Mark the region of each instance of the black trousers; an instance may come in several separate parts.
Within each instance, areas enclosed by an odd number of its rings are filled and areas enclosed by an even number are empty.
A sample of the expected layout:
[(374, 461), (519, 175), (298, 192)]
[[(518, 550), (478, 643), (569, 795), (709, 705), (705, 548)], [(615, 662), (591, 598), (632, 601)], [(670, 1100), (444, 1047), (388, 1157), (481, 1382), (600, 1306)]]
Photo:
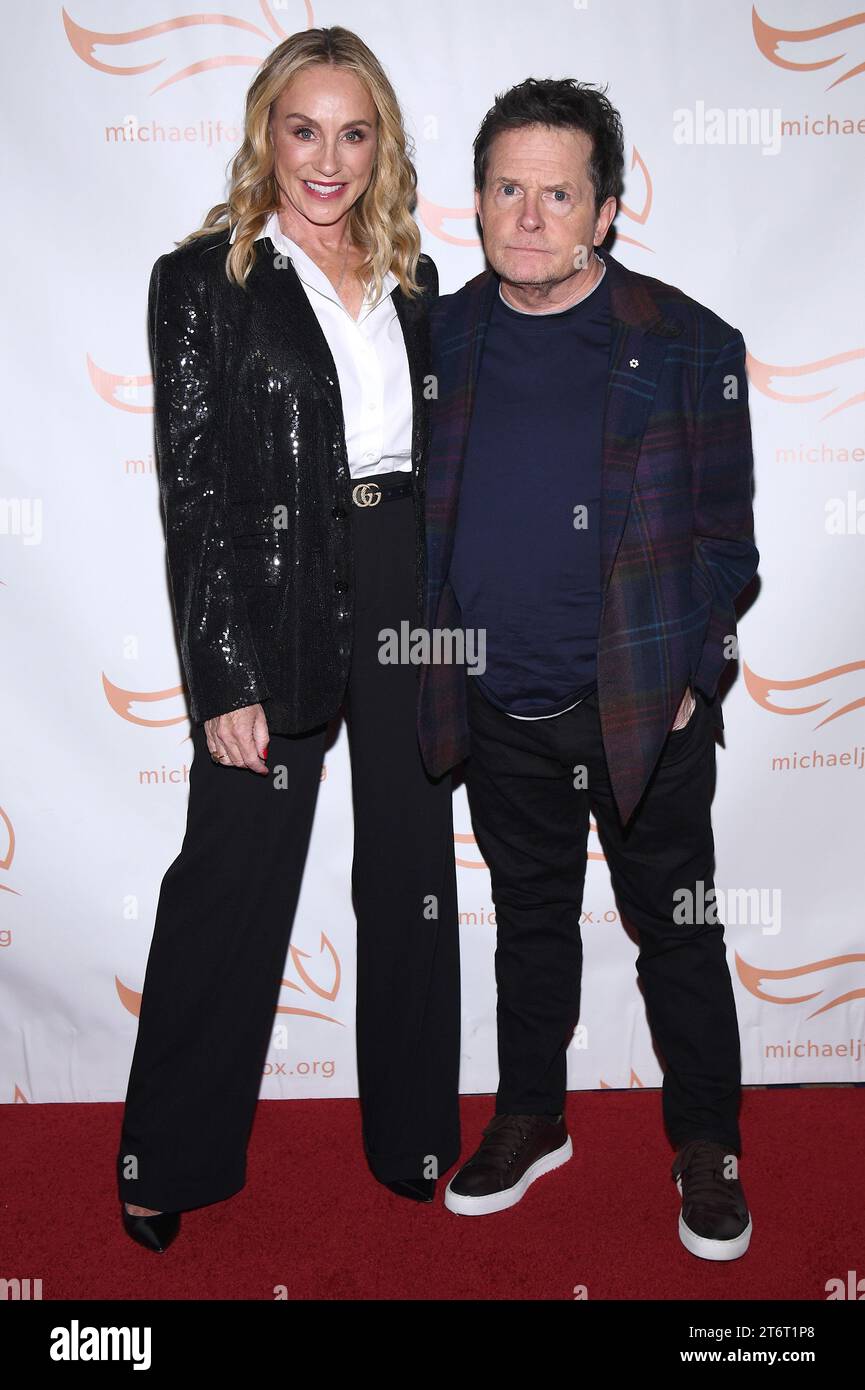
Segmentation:
[[(195, 725), (186, 830), (181, 849), (161, 883), (117, 1158), (120, 1200), (162, 1210), (184, 1210), (226, 1199), (245, 1184), (246, 1149), (271, 1033), (307, 851), (326, 741), (326, 726), (295, 737), (271, 734), (268, 761), (278, 779), (216, 764), (207, 751), (204, 728)], [(353, 657), (345, 704), (351, 758), (354, 823), (353, 893), (357, 924), (357, 1055), (364, 1149), (377, 1178), (433, 1176), (455, 1163), (460, 1149), (458, 1098), (460, 1003), (459, 950), (450, 779), (429, 780), (421, 761), (416, 730), (418, 666), (381, 663), (379, 632), (414, 616), (415, 553), (413, 502), (410, 496), (351, 510), (356, 572)], [(383, 487), (406, 475), (386, 475)]]
[(602, 742), (597, 691), (560, 717), (537, 721), (518, 721), (494, 709), (468, 675), (471, 742), (466, 778), (475, 836), (490, 870), (497, 920), (496, 968), (500, 1080), (496, 1113), (559, 1114), (566, 1093), (566, 1050), (579, 1017), (582, 956), (580, 929), (590, 812), (595, 819), (622, 917), (639, 933), (637, 967), (654, 1041), (664, 1060), (663, 1115), (668, 1135), (675, 1148), (693, 1138), (714, 1139), (740, 1154), (738, 1118), (741, 1081), (738, 1026), (721, 922), (710, 922), (710, 910), (689, 912), (690, 921), (680, 925), (678, 889), (693, 893), (695, 905), (713, 889), (714, 843), (709, 813), (716, 774), (711, 704), (697, 691), (697, 706), (684, 728), (669, 735), (649, 785), (627, 829), (622, 828), (612, 795)]

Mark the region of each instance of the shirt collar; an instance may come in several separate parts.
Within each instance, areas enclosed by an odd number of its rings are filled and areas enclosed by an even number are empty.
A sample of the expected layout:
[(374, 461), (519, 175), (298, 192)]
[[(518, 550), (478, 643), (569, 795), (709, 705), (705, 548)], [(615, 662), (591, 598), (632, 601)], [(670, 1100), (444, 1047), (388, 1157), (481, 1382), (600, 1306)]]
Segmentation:
[(594, 286), (580, 299), (562, 309), (555, 309), (547, 311), (543, 314), (538, 314), (528, 310), (520, 309), (506, 300), (502, 292), (501, 280), (499, 282), (499, 297), (504, 304), (515, 312), (522, 313), (530, 317), (538, 317), (553, 316), (576, 307), (586, 301), (595, 291), (601, 283), (606, 275), (607, 267), (602, 257), (595, 252), (595, 259), (602, 265), (602, 272)]
[[(270, 239), (277, 251), (290, 259), (301, 281), (344, 308), (332, 284), (317, 264), (301, 247), (282, 232), (277, 211), (273, 210), (254, 240), (258, 241), (266, 237)], [(388, 270), (383, 279), (383, 298), (386, 298), (399, 283), (396, 275)], [(234, 241), (237, 228), (236, 223), (230, 238), (230, 243)]]

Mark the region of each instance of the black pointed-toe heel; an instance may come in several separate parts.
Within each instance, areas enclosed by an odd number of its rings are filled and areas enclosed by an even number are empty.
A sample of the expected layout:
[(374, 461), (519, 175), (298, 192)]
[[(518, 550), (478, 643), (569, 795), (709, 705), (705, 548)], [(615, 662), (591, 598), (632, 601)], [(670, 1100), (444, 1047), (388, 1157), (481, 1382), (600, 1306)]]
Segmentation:
[(387, 1181), (383, 1184), (396, 1194), (421, 1203), (429, 1203), (434, 1200), (436, 1189), (436, 1180), (424, 1178), (411, 1178)]
[(124, 1229), (131, 1238), (146, 1249), (162, 1254), (174, 1240), (180, 1229), (180, 1212), (161, 1212), (151, 1216), (132, 1215), (127, 1211), (125, 1202), (120, 1202)]

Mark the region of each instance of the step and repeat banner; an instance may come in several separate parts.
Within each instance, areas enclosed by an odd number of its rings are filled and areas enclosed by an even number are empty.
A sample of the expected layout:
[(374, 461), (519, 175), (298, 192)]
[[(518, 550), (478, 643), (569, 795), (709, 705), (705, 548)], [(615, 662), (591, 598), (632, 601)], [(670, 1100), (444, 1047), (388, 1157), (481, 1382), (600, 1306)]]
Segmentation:
[[(604, 85), (623, 118), (627, 182), (613, 252), (630, 268), (675, 284), (743, 331), (748, 351), (761, 579), (741, 619), (737, 675), (727, 694), (714, 814), (719, 895), (739, 1013), (746, 1084), (865, 1080), (865, 951), (862, 835), (865, 780), (865, 389), (862, 228), (865, 223), (865, 16), (843, 0), (585, 0), (430, 0), (220, 0), (219, 13), (192, 0), (4, 0), (5, 297), (3, 471), (0, 495), (0, 605), (3, 655), (0, 823), (0, 1097), (4, 1103), (123, 1099), (160, 881), (183, 839), (191, 748), (167, 582), (152, 429), (152, 397), (145, 314), (150, 267), (225, 196), (227, 167), (241, 140), (244, 95), (259, 63), (286, 35), (316, 24), (354, 28), (389, 70), (417, 151), (419, 228), (448, 293), (484, 268), (472, 206), (472, 137), (495, 95), (526, 77), (570, 76)], [(356, 1096), (350, 770), (344, 727), (327, 754), (311, 848), (262, 1088), (263, 1097)], [(581, 927), (585, 954), (582, 1020), (569, 1052), (569, 1083), (574, 1089), (657, 1087), (662, 1079), (634, 970), (637, 948), (622, 926), (594, 825)], [(496, 1089), (494, 907), (462, 787), (454, 795), (463, 968), (463, 1091)]]

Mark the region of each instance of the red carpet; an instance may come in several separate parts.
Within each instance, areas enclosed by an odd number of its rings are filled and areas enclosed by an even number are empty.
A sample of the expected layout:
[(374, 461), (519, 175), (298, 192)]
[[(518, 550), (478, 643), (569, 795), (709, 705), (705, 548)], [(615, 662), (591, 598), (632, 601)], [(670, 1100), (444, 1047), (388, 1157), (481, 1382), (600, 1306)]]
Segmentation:
[[(513, 1211), (476, 1219), (453, 1216), (441, 1204), (421, 1207), (392, 1195), (371, 1177), (362, 1156), (356, 1100), (260, 1102), (251, 1142), (246, 1189), (228, 1201), (184, 1215), (179, 1239), (162, 1257), (140, 1249), (122, 1231), (114, 1182), (114, 1158), (121, 1117), (120, 1104), (6, 1105), (3, 1110), (2, 1272), (5, 1277), (42, 1278), (44, 1299), (272, 1299), (274, 1286), (285, 1285), (289, 1299), (570, 1300), (575, 1285), (586, 1285), (590, 1300), (693, 1299), (766, 1299), (825, 1300), (826, 1280), (865, 1273), (865, 1205), (861, 1199), (865, 1158), (865, 1113), (862, 1089), (832, 1087), (815, 1089), (746, 1089), (742, 1114), (744, 1144), (741, 1175), (755, 1226), (747, 1256), (729, 1264), (710, 1264), (688, 1254), (677, 1239), (678, 1194), (668, 1171), (673, 1155), (662, 1132), (659, 1091), (608, 1091), (568, 1095), (568, 1120), (575, 1151), (572, 1161), (537, 1183)], [(490, 1096), (463, 1098), (464, 1158), (473, 1151), (493, 1104)]]

